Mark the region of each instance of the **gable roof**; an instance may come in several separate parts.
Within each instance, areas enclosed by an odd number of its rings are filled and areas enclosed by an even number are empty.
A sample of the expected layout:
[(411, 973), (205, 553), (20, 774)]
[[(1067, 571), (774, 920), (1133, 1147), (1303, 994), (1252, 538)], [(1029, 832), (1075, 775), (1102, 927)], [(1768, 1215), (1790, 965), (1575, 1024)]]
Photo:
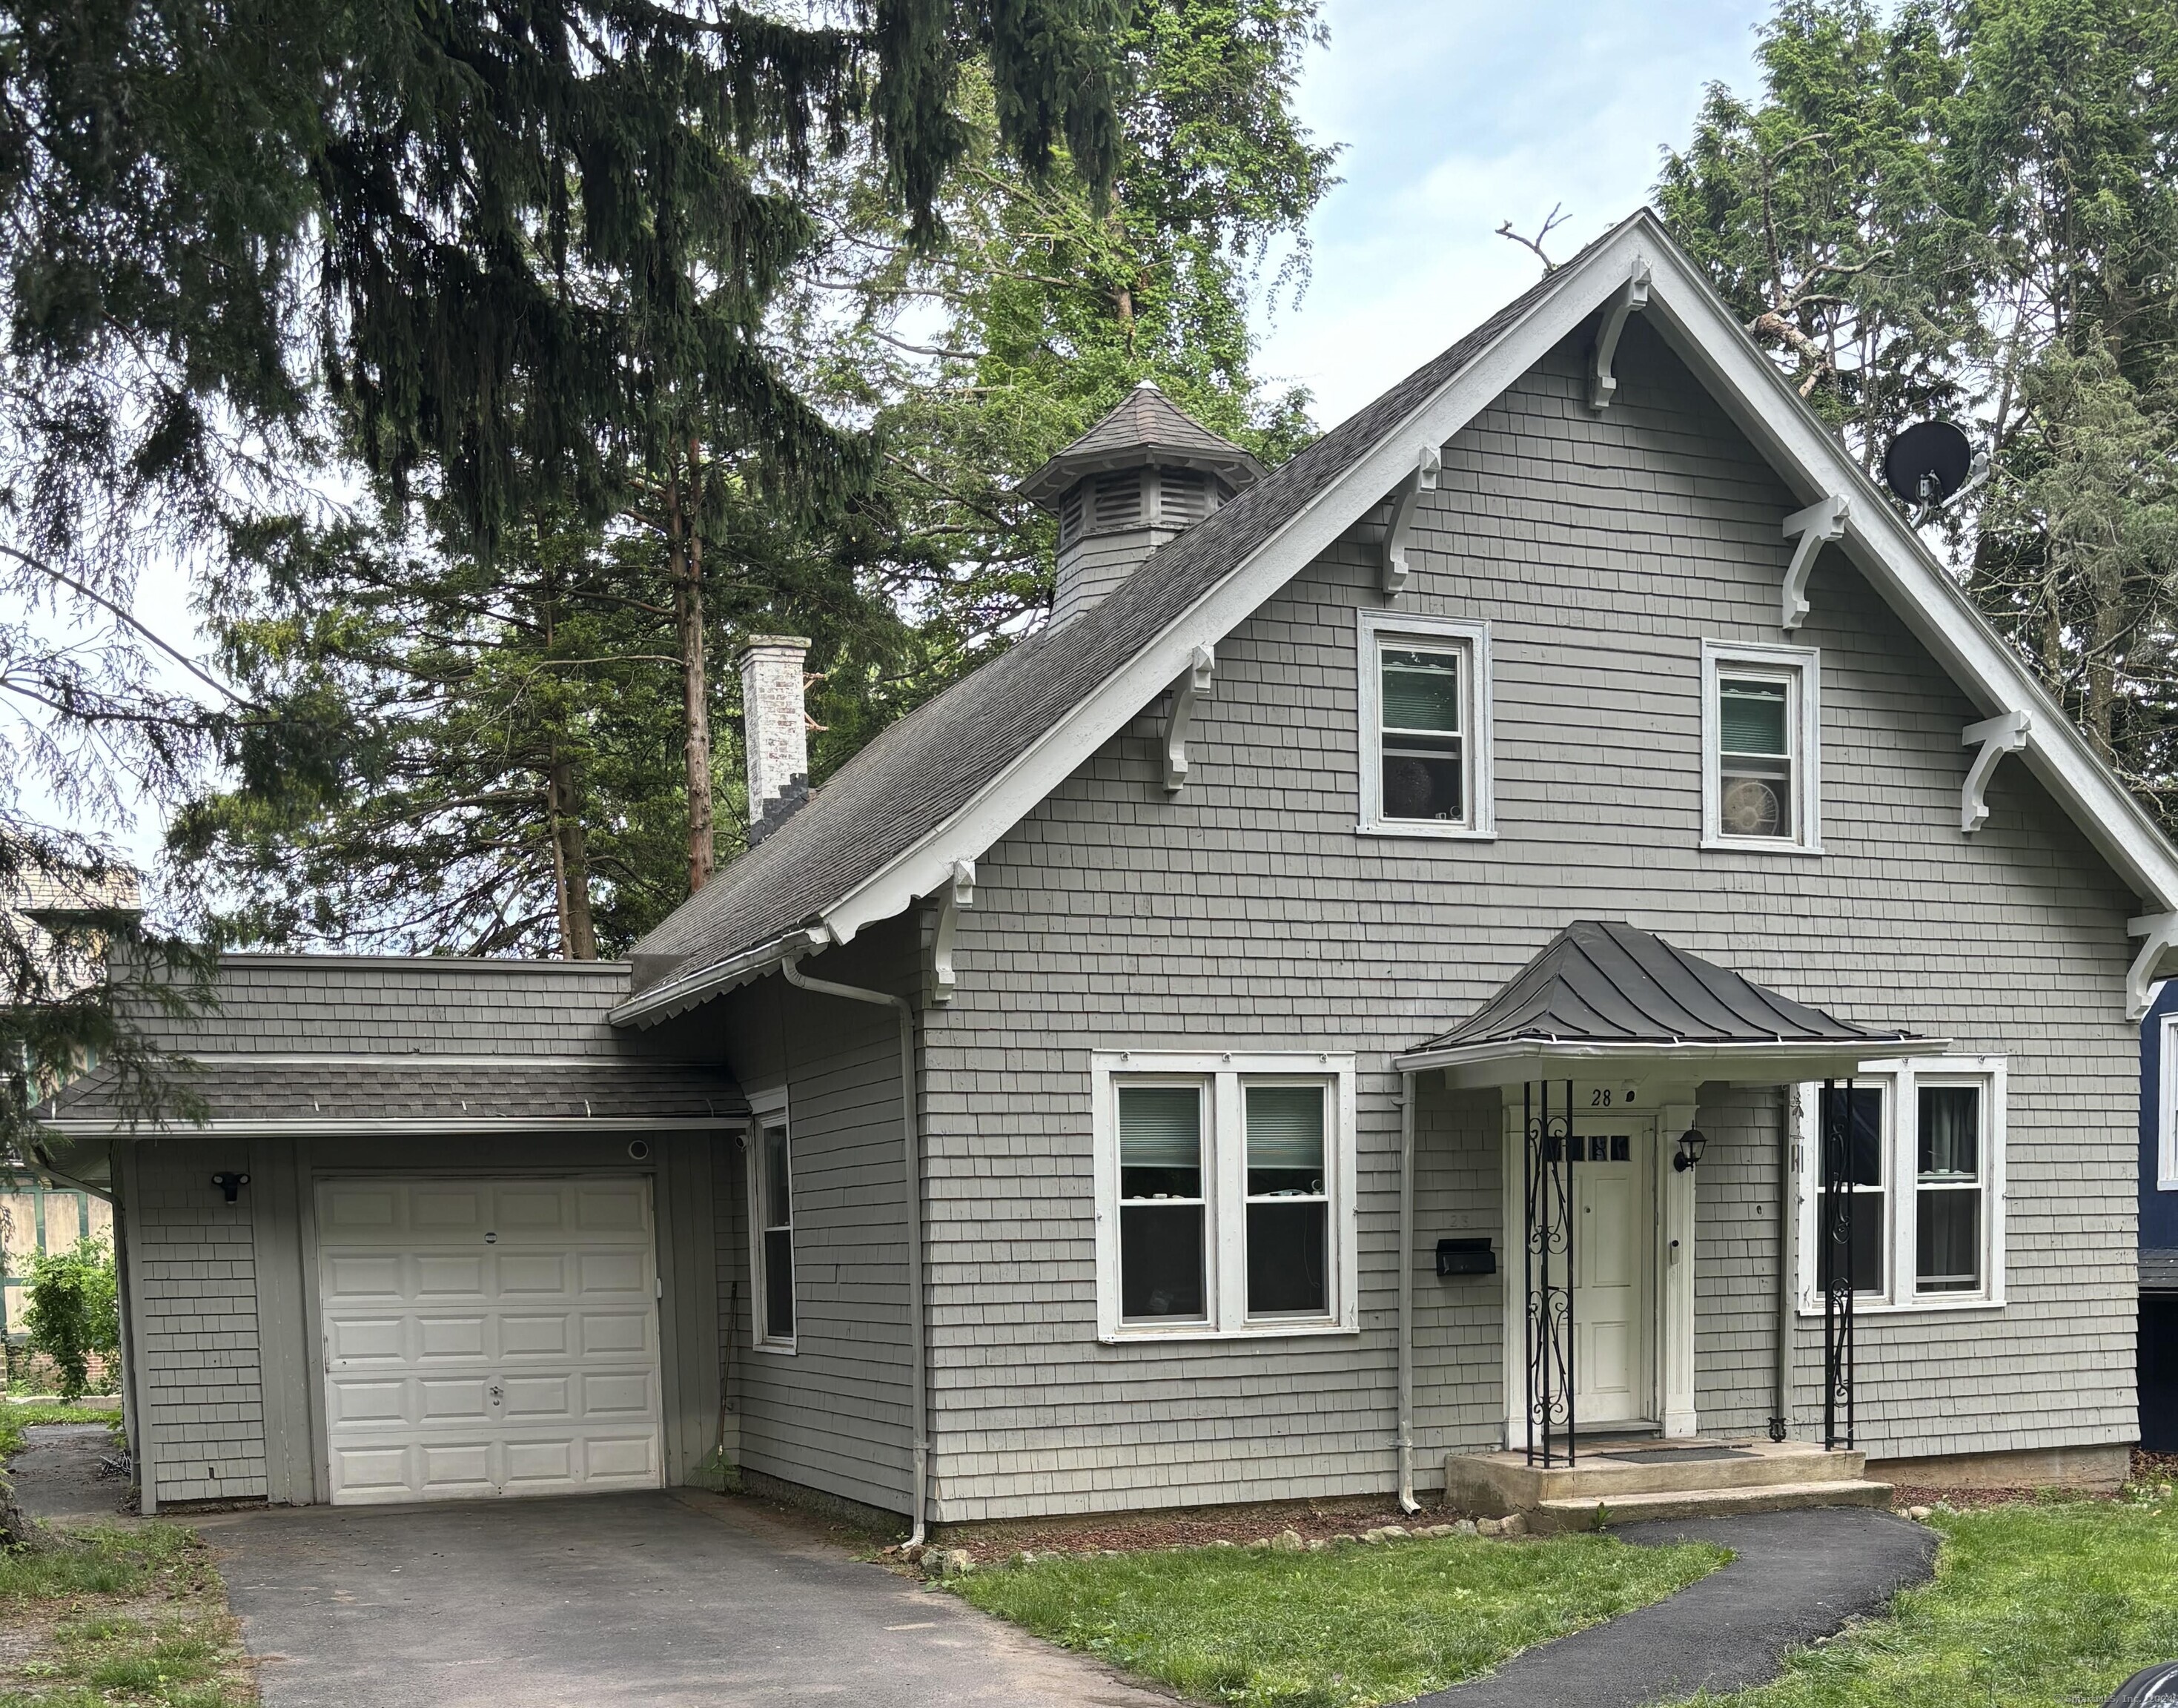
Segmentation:
[(1765, 358), (1654, 215), (1639, 211), (1277, 470), (1153, 554), (1129, 579), (1082, 616), (1022, 641), (879, 736), (772, 835), (729, 867), (635, 947), (635, 993), (613, 1018), (647, 1025), (765, 971), (786, 955), (841, 942), (940, 889), (959, 862), (977, 858), (1187, 669), (1196, 647), (1216, 643), (1390, 493), (1409, 473), (1636, 277), (1649, 278), (1646, 317), (1803, 502), (1849, 496), (1841, 549), (1984, 714), (2030, 712), (2023, 759), (2121, 876), (2165, 916), (2133, 971), (2137, 992), (2161, 951), (2178, 940), (2178, 853), (1846, 449)]
[(1016, 488), (1020, 495), (1049, 508), (1085, 474), (1156, 463), (1207, 470), (1221, 475), (1230, 487), (1241, 490), (1262, 477), (1261, 463), (1244, 448), (1211, 431), (1174, 405), (1154, 382), (1145, 380), (1088, 431), (1055, 454)]
[(1905, 1031), (1874, 1029), (1835, 1018), (1623, 922), (1582, 920), (1570, 923), (1466, 1021), (1418, 1047), (1415, 1057), (1521, 1043), (1576, 1043), (1598, 1046), (1848, 1043), (1871, 1055), (1904, 1043), (1926, 1042)]

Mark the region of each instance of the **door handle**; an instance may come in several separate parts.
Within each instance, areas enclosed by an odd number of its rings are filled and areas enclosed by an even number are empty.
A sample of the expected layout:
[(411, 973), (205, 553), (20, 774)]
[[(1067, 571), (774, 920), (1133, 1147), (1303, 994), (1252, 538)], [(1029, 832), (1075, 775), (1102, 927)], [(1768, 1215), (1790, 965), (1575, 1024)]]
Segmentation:
[(504, 1389), (501, 1383), (495, 1381), (487, 1385), (487, 1393), (490, 1402), (495, 1405), (503, 1403)]

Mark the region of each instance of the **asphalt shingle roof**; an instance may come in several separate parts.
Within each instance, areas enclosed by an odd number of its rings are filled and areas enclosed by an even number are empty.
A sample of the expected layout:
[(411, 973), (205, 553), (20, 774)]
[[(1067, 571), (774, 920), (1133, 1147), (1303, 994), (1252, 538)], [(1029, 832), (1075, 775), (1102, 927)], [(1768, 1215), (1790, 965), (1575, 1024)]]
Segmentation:
[(1416, 1053), (1502, 1043), (1538, 1042), (1622, 1044), (1897, 1043), (1914, 1037), (1912, 1033), (1864, 1028), (1792, 999), (1625, 923), (1585, 920), (1571, 922), (1468, 1021), (1419, 1047)]
[(763, 840), (726, 868), (634, 947), (636, 992), (698, 972), (807, 925), (967, 804), (1015, 759), (1294, 520), (1383, 437), (1419, 409), (1553, 287), (1547, 276), (1422, 367), (1157, 551), (1113, 593), (1077, 618), (1022, 640), (880, 735)]
[[(205, 1056), (172, 1075), (173, 1086), (202, 1098), (214, 1127), (243, 1125), (260, 1127), (381, 1122), (563, 1121), (595, 1119), (681, 1120), (743, 1116), (749, 1107), (730, 1075), (703, 1065), (638, 1059), (583, 1062), (507, 1058), (451, 1061), (422, 1055), (414, 1063), (375, 1059), (347, 1061), (326, 1055)], [(129, 1127), (132, 1115), (112, 1067), (101, 1067), (73, 1082), (39, 1111), (41, 1118), (68, 1129)], [(167, 1125), (185, 1131), (193, 1124), (170, 1114)]]
[(2138, 1254), (2139, 1290), (2148, 1293), (2178, 1293), (2178, 1249), (2158, 1248), (2142, 1248)]
[(1021, 483), (1018, 491), (1036, 502), (1052, 506), (1083, 472), (1167, 458), (1185, 466), (1214, 468), (1236, 489), (1261, 478), (1261, 464), (1244, 448), (1207, 429), (1174, 405), (1152, 382), (1144, 381), (1102, 419)]

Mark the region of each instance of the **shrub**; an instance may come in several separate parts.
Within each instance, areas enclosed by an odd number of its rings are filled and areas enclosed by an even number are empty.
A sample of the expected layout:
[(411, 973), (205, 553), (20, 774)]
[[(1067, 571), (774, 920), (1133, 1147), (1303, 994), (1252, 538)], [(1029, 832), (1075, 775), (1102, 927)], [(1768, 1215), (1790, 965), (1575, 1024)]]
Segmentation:
[(71, 1401), (83, 1397), (89, 1387), (89, 1360), (93, 1355), (118, 1355), (119, 1333), (117, 1273), (112, 1251), (105, 1240), (86, 1238), (68, 1251), (41, 1253), (32, 1258), (27, 1278), (25, 1322), (30, 1348), (50, 1357), (59, 1374), (61, 1398)]

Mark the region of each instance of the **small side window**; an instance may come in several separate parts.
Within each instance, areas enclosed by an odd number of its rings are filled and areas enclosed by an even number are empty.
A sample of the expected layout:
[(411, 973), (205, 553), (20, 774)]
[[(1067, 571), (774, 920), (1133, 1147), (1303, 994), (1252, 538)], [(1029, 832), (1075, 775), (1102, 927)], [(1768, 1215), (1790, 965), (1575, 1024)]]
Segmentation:
[(1812, 649), (1778, 647), (1732, 648), (1705, 641), (1703, 649), (1703, 846), (1777, 852), (1820, 852), (1818, 656)]
[(1463, 621), (1365, 612), (1360, 617), (1361, 831), (1391, 835), (1475, 837), (1493, 833), (1490, 743), (1490, 667), (1487, 626)]
[(750, 1152), (750, 1195), (755, 1236), (752, 1242), (755, 1307), (754, 1340), (758, 1346), (791, 1350), (796, 1334), (792, 1183), (792, 1146), (787, 1118), (782, 1114), (761, 1116)]

